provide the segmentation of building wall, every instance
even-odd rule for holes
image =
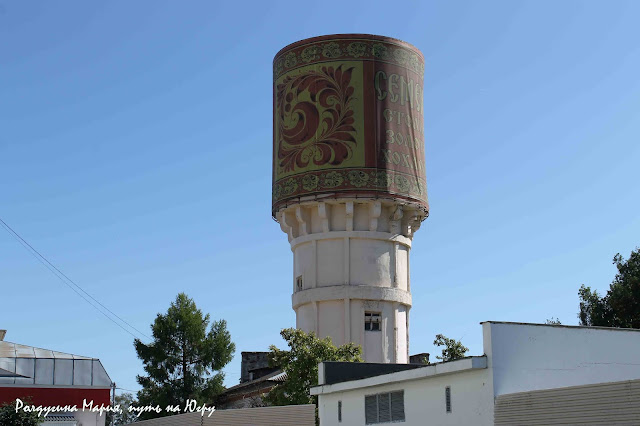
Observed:
[[[404,389],[406,424],[463,425],[492,425],[494,418],[494,399],[499,402],[500,413],[496,412],[496,419],[505,424],[553,424],[544,420],[554,409],[560,419],[564,414],[571,424],[583,424],[586,418],[606,424],[606,416],[601,419],[585,414],[595,406],[589,398],[601,399],[599,404],[619,413],[622,419],[640,417],[640,407],[636,397],[640,391],[640,330],[487,322],[482,325],[487,368],[413,379],[399,379],[397,373],[375,377],[380,381],[398,380],[392,383],[380,384],[363,381],[358,389],[319,394],[319,409],[322,426],[338,425],[338,401],[342,401],[343,418],[342,424],[365,424],[364,399],[366,395]],[[451,386],[452,414],[445,411],[445,386]],[[539,423],[514,421],[510,416],[519,416],[523,419],[542,419]],[[445,368],[453,363],[445,363],[436,365]],[[640,424],[626,421],[617,424]]]
[[[614,425],[640,425],[640,380],[627,381],[579,386],[502,395],[496,398],[495,413],[495,426],[502,426],[517,425],[521,426],[536,425],[575,425],[584,424],[605,426]]]
[[[488,358],[488,367],[493,376],[494,392],[496,396],[520,392],[636,379],[640,379],[640,331],[608,328],[577,327],[483,322],[484,348]]]
[[[427,424],[443,426],[454,425],[472,425],[476,426],[493,425],[493,398],[488,383],[490,376],[487,370],[483,369],[435,377],[431,377],[396,383],[362,388],[356,390],[332,393],[319,396],[319,413],[322,426],[365,425],[365,395],[404,390],[405,425],[423,425]],[[446,413],[445,389],[448,385],[451,389],[451,397],[452,413]],[[342,422],[338,423],[338,401],[342,401]]]
[[[269,363],[268,358],[269,352],[245,352],[247,351],[241,353],[241,375],[240,382],[242,383],[257,379],[277,369],[275,368],[269,368]]]
[[[78,425],[85,426],[105,426],[106,420],[106,413],[101,416],[97,413],[92,412],[88,411],[79,411],[74,413],[73,414],[77,421],[78,419]]]

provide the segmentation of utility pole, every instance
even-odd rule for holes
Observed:
[[[112,393],[111,404],[112,408],[115,407],[115,398],[116,384],[117,383],[113,382],[111,384],[112,389]],[[111,422],[111,426],[114,426],[115,418],[115,416],[113,412],[112,411]]]

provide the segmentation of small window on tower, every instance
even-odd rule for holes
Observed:
[[[301,275],[296,278],[296,291],[301,291],[303,288],[303,280],[302,275]]]
[[[381,313],[365,312],[365,331],[381,331]]]

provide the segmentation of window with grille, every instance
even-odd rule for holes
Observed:
[[[296,291],[301,291],[303,288],[303,279],[302,275],[301,275],[296,278]]]
[[[405,422],[404,403],[404,390],[365,396],[365,420],[366,424],[374,424],[392,422]]]
[[[338,422],[342,422],[342,401],[338,401]]]
[[[365,312],[365,331],[381,331],[381,314],[372,312]]]
[[[450,387],[447,386],[445,389],[445,399],[446,411],[447,413],[451,413],[452,412],[451,401],[451,391]]]

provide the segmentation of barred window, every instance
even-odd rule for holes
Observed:
[[[365,330],[368,331],[380,331],[381,315],[380,313],[369,312],[365,312]]]
[[[338,422],[342,422],[342,401],[338,401]]]
[[[397,391],[365,396],[365,420],[366,424],[374,424],[392,422],[405,422],[404,403],[404,390]]]
[[[452,412],[451,403],[451,390],[449,386],[448,385],[445,389],[445,406],[447,414]]]

